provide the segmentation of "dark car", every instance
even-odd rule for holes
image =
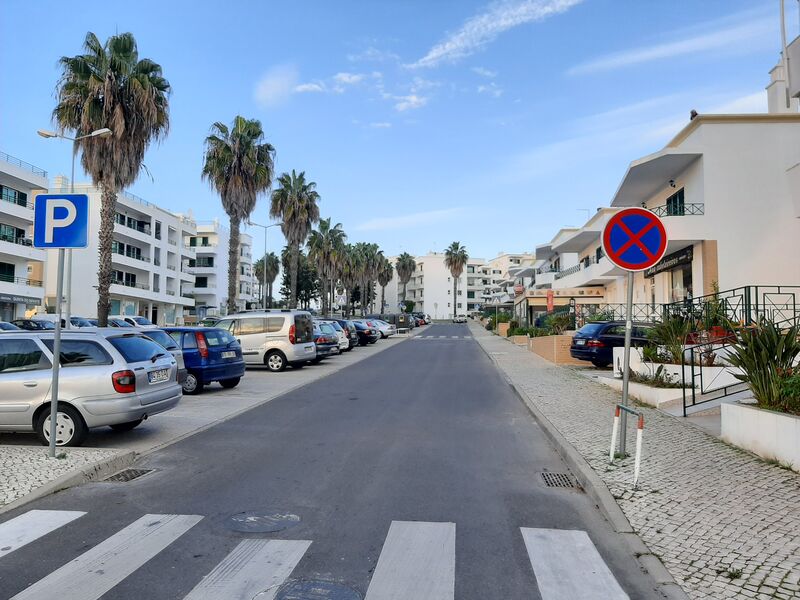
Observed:
[[[624,346],[625,334],[625,322],[621,321],[590,322],[576,332],[571,342],[570,355],[574,358],[591,362],[597,367],[602,368],[613,364],[613,348]],[[634,323],[631,334],[631,346],[636,347],[642,347],[649,344],[647,333],[653,326],[645,323]]]
[[[238,384],[245,371],[245,365],[239,343],[228,331],[219,328],[199,327],[168,327],[164,329],[176,342],[182,350],[187,374],[183,384],[184,394],[201,394],[204,385],[217,381],[225,388],[233,388]]]
[[[376,328],[367,326],[367,323],[360,321],[353,321],[359,340],[359,344],[362,346],[375,343],[380,337],[380,333]]]
[[[339,324],[342,328],[347,336],[349,344],[347,351],[351,350],[355,347],[359,345],[359,338],[356,329],[355,325],[352,321],[343,319],[335,319]]]
[[[55,323],[51,321],[28,319],[15,319],[11,323],[21,329],[25,330],[34,331],[51,330],[55,329]]]
[[[213,316],[209,316],[204,318],[204,319],[200,321],[199,325],[205,327],[214,327],[221,319],[221,317]]]
[[[317,364],[327,357],[339,354],[339,337],[337,332],[332,325],[325,323],[319,323],[315,322],[313,328],[314,342],[316,346],[316,357],[310,361],[313,364]]]
[[[18,330],[21,329],[17,326],[11,323],[3,321],[0,321],[0,331],[13,330]]]

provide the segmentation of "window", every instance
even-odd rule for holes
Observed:
[[[60,358],[60,365],[64,367],[106,365],[113,364],[113,360],[107,352],[95,342],[83,340],[71,340],[67,339],[61,341]],[[44,345],[53,353],[54,340],[43,340]]]
[[[33,340],[27,339],[4,339],[0,341],[0,373],[36,370],[43,369],[51,369],[51,362],[46,358],[43,352]]]
[[[204,288],[208,287],[207,277],[196,277],[195,282],[195,288]]]
[[[458,296],[461,296],[462,294],[462,290],[458,290],[457,293]]]
[[[15,242],[19,239],[25,237],[25,231],[13,226],[0,223],[0,240],[12,242]]]
[[[234,341],[234,338],[226,331],[212,330],[204,332],[208,347],[225,346]]]
[[[596,249],[595,253],[595,257],[597,263],[598,262],[605,256],[604,253],[602,246],[600,246]]]
[[[242,335],[257,334],[266,332],[266,319],[262,318],[246,318],[240,320],[240,325],[238,335]]]
[[[155,224],[155,238],[159,240],[161,239],[161,222],[156,221]]]
[[[449,295],[451,294],[451,290],[449,288],[447,291],[448,296]]]
[[[462,303],[457,303],[457,308],[462,308]]]
[[[189,241],[190,248],[191,247],[196,247],[197,245],[198,238],[195,237],[191,237]]]
[[[284,323],[284,317],[267,317],[267,327],[266,331],[269,333],[274,333],[279,332],[282,330]]]
[[[183,333],[183,349],[197,349],[197,341],[195,333]]]
[[[155,341],[169,350],[174,350],[178,349],[178,346],[173,338],[165,332],[160,330],[148,330],[144,335],[149,338]]]
[[[14,282],[15,276],[15,268],[14,264],[8,263],[0,262],[0,281]]]
[[[27,194],[1,184],[0,189],[0,198],[5,201],[23,206],[27,206]]]
[[[117,254],[124,255],[125,253],[125,244],[117,241],[116,240],[112,240],[112,252]]]
[[[681,216],[685,214],[684,189],[682,188],[665,200],[666,202],[667,216]]]
[[[625,325],[616,325],[610,327],[603,332],[603,335],[621,336],[625,336]]]
[[[131,363],[149,361],[157,355],[166,353],[165,349],[155,342],[139,335],[126,335],[122,336],[109,338],[109,341],[123,357],[126,361]]]
[[[474,299],[475,297],[475,292],[473,291],[468,291],[467,296],[468,299]]]

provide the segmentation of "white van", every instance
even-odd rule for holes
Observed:
[[[277,372],[283,371],[288,364],[298,369],[316,357],[316,348],[313,336],[313,320],[310,312],[284,309],[244,312],[226,316],[213,326],[228,330],[239,341],[245,363],[252,365],[266,365],[270,371]]]

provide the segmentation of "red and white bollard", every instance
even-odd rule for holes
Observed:
[[[637,425],[636,444],[636,449],[634,469],[634,489],[637,489],[640,471],[643,436],[644,420],[643,414],[639,414],[639,417]],[[613,452],[613,445],[612,450]]]
[[[612,431],[612,436],[610,449],[609,456],[609,462],[612,463],[614,462],[615,454],[615,450],[619,428],[620,416],[621,410],[619,406],[616,406],[614,415]]]

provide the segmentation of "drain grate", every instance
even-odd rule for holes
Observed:
[[[143,476],[154,471],[154,469],[125,469],[107,478],[102,481],[119,483],[128,482]]]
[[[360,593],[346,586],[333,582],[322,580],[294,580],[283,585],[278,592],[275,600],[361,600],[362,597]]]
[[[541,475],[544,482],[547,487],[562,488],[572,488],[576,487],[572,478],[569,474],[563,473],[543,472]]]

